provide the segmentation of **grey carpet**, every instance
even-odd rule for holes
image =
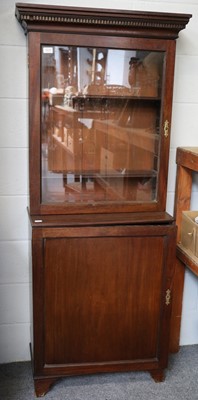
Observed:
[[[148,372],[138,372],[107,374],[83,376],[77,377],[69,377],[59,380],[51,389],[45,397],[46,400],[52,399],[57,400],[177,400],[198,400],[198,345],[192,346],[183,346],[178,353],[170,356],[168,369],[166,371],[166,378],[164,382],[160,383],[155,383]],[[33,382],[32,377],[31,366],[29,362],[5,364],[0,365],[0,400],[28,400],[35,399]]]

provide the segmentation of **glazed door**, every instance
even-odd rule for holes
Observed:
[[[37,166],[31,171],[33,182],[40,182],[33,198],[35,213],[57,213],[150,211],[164,211],[166,198],[166,181],[168,162],[172,92],[173,62],[175,42],[148,39],[145,43],[141,39],[106,37],[102,48],[101,37],[82,35],[57,35],[39,34],[31,45],[33,62],[30,66],[30,73],[34,82],[32,86],[38,100],[32,105],[31,133],[32,156],[36,154],[33,148],[41,148]],[[35,73],[35,62],[37,62],[40,75]],[[40,125],[41,138],[35,135]],[[38,114],[34,111],[38,108]]]
[[[34,265],[37,269],[42,268],[42,275],[38,277],[44,284],[35,302],[35,312],[37,337],[44,338],[44,344],[41,352],[35,351],[37,369],[44,370],[47,375],[56,374],[56,368],[65,373],[112,371],[138,369],[141,363],[141,368],[151,370],[165,367],[167,359],[167,351],[169,331],[170,302],[171,282],[173,272],[171,260],[176,229],[172,226],[166,227],[146,227],[78,228],[56,230],[54,237],[52,230],[49,237],[42,238],[43,265]],[[39,302],[43,304],[43,315],[40,309]],[[37,346],[41,348],[38,340]],[[34,285],[38,287],[35,280]]]

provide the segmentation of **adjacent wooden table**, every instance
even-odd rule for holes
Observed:
[[[184,248],[181,243],[181,230],[182,212],[190,209],[192,186],[193,172],[198,172],[198,147],[178,147],[176,157],[177,168],[176,189],[174,213],[178,229],[177,236],[177,254],[174,283],[174,298],[173,302],[171,335],[170,350],[175,353],[179,348],[180,326],[181,322],[182,302],[185,269],[184,264],[198,277],[198,258],[194,256],[191,252]]]

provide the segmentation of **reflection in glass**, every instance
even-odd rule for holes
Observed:
[[[42,46],[42,53],[41,98],[42,102],[42,203],[65,202],[72,203],[129,202],[151,202],[156,200],[158,178],[160,142],[159,126],[160,122],[162,76],[164,53],[157,52],[95,48],[47,46]]]

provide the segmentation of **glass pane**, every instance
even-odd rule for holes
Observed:
[[[42,203],[71,202],[75,203],[126,202],[154,202],[157,197],[160,142],[160,135],[159,128],[160,124],[161,94],[164,52],[156,52],[98,48],[43,46],[42,51],[41,93],[42,111]]]

